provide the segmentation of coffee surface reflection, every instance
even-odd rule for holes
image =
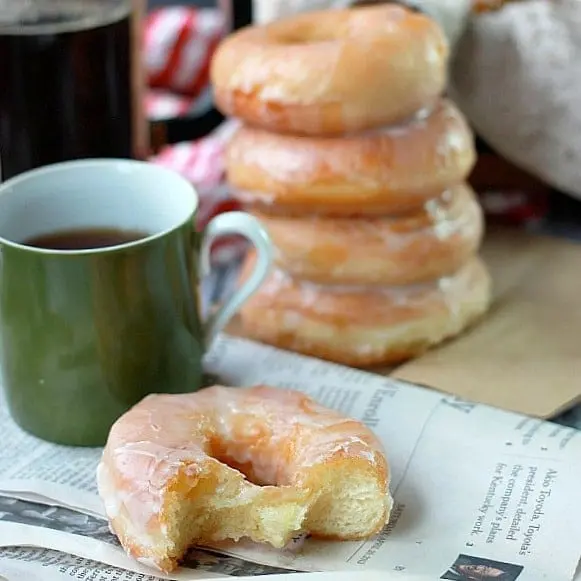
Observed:
[[[132,230],[125,230],[114,228],[86,228],[84,229],[65,230],[33,237],[25,241],[24,244],[31,247],[58,250],[68,250],[72,251],[79,250],[104,248],[121,245],[140,240],[147,237],[148,233],[142,231]]]

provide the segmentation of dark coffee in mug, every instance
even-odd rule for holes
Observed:
[[[64,230],[46,234],[40,235],[24,241],[24,245],[39,248],[57,250],[83,250],[103,248],[121,245],[137,241],[147,237],[149,235],[146,231],[132,230],[126,230],[114,228],[86,228],[82,229]]]

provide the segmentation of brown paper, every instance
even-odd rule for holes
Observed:
[[[494,282],[494,298],[492,308],[476,326],[461,336],[395,369],[373,371],[427,386],[471,400],[542,418],[552,417],[581,402],[581,245],[555,238],[535,236],[513,229],[496,229],[487,233],[482,253],[491,271]],[[227,331],[232,334],[244,336],[239,320],[235,319]]]
[[[559,239],[535,236],[512,230],[489,231],[482,252],[492,272],[495,287],[493,305],[490,311],[478,325],[464,335],[391,372],[392,376],[432,387],[468,399],[543,418],[552,417],[581,401],[581,245]]]

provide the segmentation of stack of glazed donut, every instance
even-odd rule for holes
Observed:
[[[243,29],[224,40],[213,60],[212,75],[217,103],[222,112],[245,122],[230,143],[227,162],[228,177],[234,193],[267,227],[276,248],[276,266],[270,277],[240,311],[244,333],[251,338],[302,353],[357,367],[395,363],[415,356],[466,328],[487,310],[490,298],[490,278],[477,254],[483,234],[483,213],[466,179],[476,160],[473,136],[461,112],[442,96],[447,82],[448,48],[443,32],[431,18],[401,6],[387,5],[307,13],[265,25]],[[248,257],[241,277],[251,271],[253,256]]]

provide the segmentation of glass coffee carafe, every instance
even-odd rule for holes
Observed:
[[[102,157],[139,158],[147,156],[147,131],[142,109],[143,84],[140,49],[141,23],[140,0],[0,0],[0,167],[3,180],[33,168],[65,160]]]

